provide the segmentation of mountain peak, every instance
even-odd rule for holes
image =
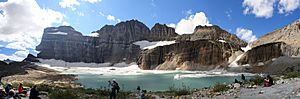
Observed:
[[[284,42],[289,45],[296,46],[300,46],[300,40],[299,42],[300,36],[300,19],[297,20],[289,24],[282,28],[278,29],[263,36],[257,40],[253,42],[252,46],[257,46],[269,43],[276,42]]]

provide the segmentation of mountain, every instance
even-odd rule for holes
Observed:
[[[238,64],[243,65],[248,65],[247,70],[251,71],[252,72],[266,72],[271,74],[282,73],[286,72],[287,71],[296,71],[300,70],[300,19],[299,19],[294,22],[282,28],[278,29],[263,36],[257,40],[252,43],[251,45],[253,48],[245,53],[238,62]]]
[[[140,21],[134,20],[128,20],[130,21],[121,22],[115,25],[106,25],[100,29],[91,33],[99,33],[98,37],[84,36],[73,28],[69,26],[51,27],[45,28],[41,43],[35,49],[41,52],[37,55],[38,58],[51,59],[58,59],[70,62],[86,62],[103,63],[107,62],[114,63],[124,62],[128,63],[133,62],[137,62],[140,68],[145,69],[173,70],[177,68],[188,70],[210,70],[218,67],[225,68],[232,59],[229,58],[236,58],[235,52],[242,50],[240,49],[248,44],[236,36],[231,34],[217,26],[197,26],[193,34],[179,35],[176,33],[174,28],[169,27],[166,25],[157,23],[150,29]],[[146,41],[151,43],[155,42],[168,41],[176,42],[164,46],[160,46],[150,49],[142,49],[135,42]]]
[[[131,20],[129,21],[121,22],[115,25],[106,25],[99,30],[92,32],[94,33],[98,33],[99,37],[84,36],[73,28],[69,26],[51,27],[44,29],[44,33],[40,44],[36,48],[36,50],[41,51],[36,57],[47,59],[58,59],[70,62],[84,62],[91,63],[89,62],[102,63],[107,62],[116,63],[124,61],[128,63],[132,62],[136,62],[137,59],[141,50],[139,46],[132,43],[139,41],[146,40],[150,41],[169,40],[176,37],[177,35],[173,29],[165,25],[157,24],[150,30],[147,26],[140,22],[136,20]]]
[[[193,34],[189,34],[183,35],[178,36],[177,43],[165,46],[160,46],[153,49],[143,51],[139,58],[138,65],[139,63],[140,68],[145,69],[173,70],[177,69],[188,70],[211,70],[217,68],[226,68],[231,57],[236,57],[234,53],[241,50],[241,46],[242,48],[248,44],[244,41],[240,40],[239,38],[234,35],[229,33],[217,26],[197,26],[195,29]]]

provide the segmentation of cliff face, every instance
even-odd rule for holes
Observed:
[[[41,43],[35,49],[41,52],[36,57],[47,59],[59,59],[70,62],[90,62],[101,63],[108,62],[115,63],[124,61],[129,63],[130,62],[136,62],[138,57],[141,50],[138,45],[132,44],[137,41],[146,40],[153,41],[166,40],[170,40],[169,38],[177,36],[173,28],[167,27],[166,25],[156,24],[151,30],[147,26],[140,22],[136,20],[129,20],[131,21],[122,22],[115,25],[116,26],[110,25],[106,25],[102,28],[94,32],[99,34],[99,37],[94,37],[84,36],[73,28],[69,26],[52,27],[44,29],[44,32]]]
[[[187,70],[210,70],[215,68],[218,67],[226,66],[228,58],[229,58],[231,53],[230,51],[230,47],[228,44],[216,41],[206,40],[198,40],[194,41],[186,41],[178,42],[174,44],[170,45],[157,47],[143,52],[140,57],[138,63],[141,69],[149,69],[170,70],[180,69]]]
[[[166,40],[170,41],[171,40],[175,40],[178,35],[175,31],[175,29],[167,26],[168,25],[156,23],[151,29],[151,33],[148,38],[148,40],[153,41],[162,41]]]
[[[291,68],[294,68],[291,70],[296,71],[300,70],[300,56],[300,20],[296,20],[296,21],[280,29],[278,29],[274,31],[263,36],[257,40],[252,43],[252,49],[245,53],[243,57],[238,61],[238,64],[243,65],[247,65],[251,66],[249,70],[251,72],[267,72],[273,74],[282,73],[286,71]]]
[[[37,57],[47,59],[59,59],[70,62],[95,62],[97,63],[112,62],[112,63],[125,61],[126,62],[134,62],[140,51],[139,46],[132,44],[126,42],[130,42],[130,40],[124,41],[122,41],[117,38],[113,38],[113,36],[111,36],[106,39],[102,39],[97,37],[93,37],[83,36],[72,28],[71,27],[61,26],[62,27],[54,28],[55,27],[45,29],[44,32],[41,43],[37,46],[36,50],[40,51],[40,52],[37,56]],[[119,36],[114,36],[117,37]]]
[[[244,41],[238,38],[237,36],[230,33],[222,29],[218,26],[214,25],[215,26],[198,26],[194,29],[194,33],[192,34],[185,34],[178,37],[178,40],[183,41],[185,40],[192,41],[203,39],[211,40],[215,40],[216,41],[221,40],[225,41],[235,47],[243,47],[247,45],[248,44]]]
[[[163,46],[148,50],[144,50],[140,56],[138,63],[141,69],[147,69],[171,70],[179,69],[188,70],[210,70],[219,67],[225,68],[228,64],[229,57],[236,51],[239,51],[241,46],[245,46],[247,43],[241,40],[235,36],[223,30],[217,26],[208,27],[206,26],[198,26],[195,30],[193,34],[177,36],[177,42],[174,44]]]

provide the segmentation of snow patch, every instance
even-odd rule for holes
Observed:
[[[246,47],[241,47],[241,49],[245,52],[246,52],[252,49],[249,43]]]
[[[224,40],[218,40],[219,42],[226,43],[226,41]]]
[[[99,33],[92,33],[87,36],[94,37],[99,37]]]
[[[239,64],[238,66],[237,61],[241,59],[244,54],[243,52],[242,54],[240,54],[230,65],[229,63],[229,67],[239,67]]]
[[[175,41],[161,41],[151,42],[144,40],[142,41],[138,41],[133,43],[133,44],[138,45],[139,45],[141,49],[152,49],[156,47],[161,46],[170,45],[176,43]]]
[[[49,33],[47,34],[59,35],[67,35],[69,33],[61,32],[52,32],[54,33]]]

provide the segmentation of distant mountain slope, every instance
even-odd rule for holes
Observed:
[[[252,43],[253,48],[244,54],[244,56],[237,62],[241,65],[249,65],[251,66],[246,68],[251,71],[256,72],[281,73],[282,73],[286,71],[296,71],[300,70],[300,18],[292,23],[282,28],[276,30],[263,36],[257,40]]]

